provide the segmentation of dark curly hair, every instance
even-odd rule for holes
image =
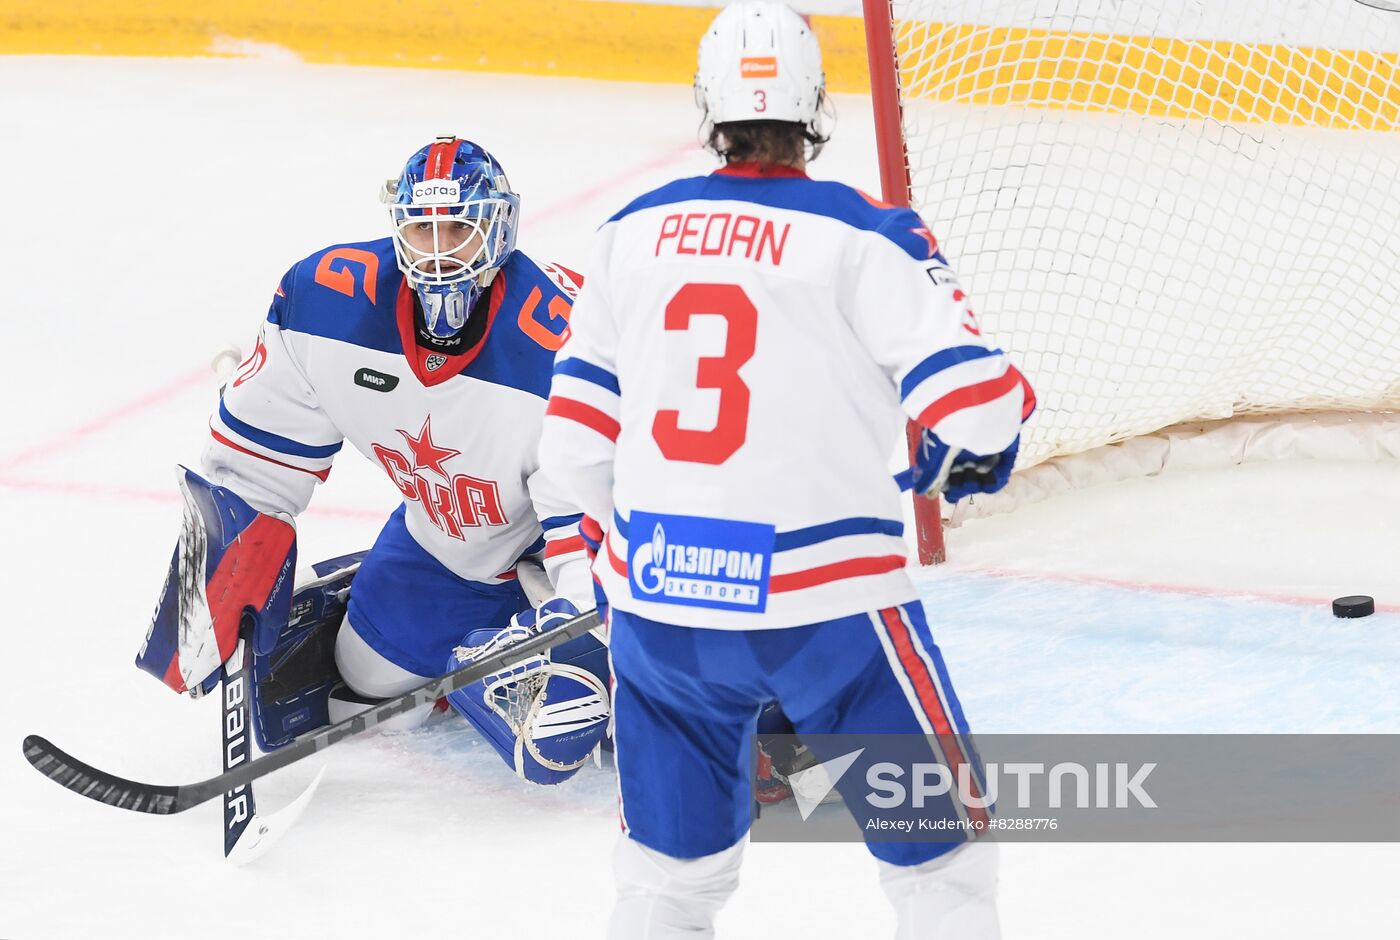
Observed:
[[[797,165],[804,158],[809,161],[817,158],[829,137],[816,133],[799,123],[783,121],[763,120],[715,124],[711,129],[706,147],[729,163],[754,162],[762,164]]]

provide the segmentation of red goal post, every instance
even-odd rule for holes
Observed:
[[[889,0],[863,0],[878,155],[883,200],[893,205],[911,207],[910,180],[902,124],[894,40]],[[940,515],[940,501],[936,496],[924,497],[915,495],[913,499],[913,515],[919,560],[922,565],[939,564],[947,559]],[[912,420],[906,430],[911,464],[920,438],[920,430]]]
[[[938,236],[975,303],[984,334],[1010,353],[1036,390],[1041,407],[1024,430],[1016,471],[1004,492],[962,500],[943,515],[949,523],[1007,509],[1070,487],[1184,466],[1197,467],[1303,455],[1368,461],[1400,458],[1400,173],[1400,0],[1232,0],[1220,3],[1132,0],[863,0],[883,199],[915,208]],[[930,563],[944,552],[938,504],[914,500],[921,562]]]

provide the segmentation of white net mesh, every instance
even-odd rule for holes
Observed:
[[[1400,404],[1400,108],[1400,15],[1340,0],[896,0],[892,7],[913,202],[938,235],[970,294],[986,332],[1014,355],[1036,388],[1042,405],[1023,439],[1021,467],[1188,421],[1264,412],[1393,410]]]

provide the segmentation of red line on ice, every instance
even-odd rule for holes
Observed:
[[[42,480],[0,474],[0,486],[51,495],[94,496],[114,499],[176,504],[181,501],[177,490],[173,485],[168,489],[145,488],[95,482]],[[393,508],[374,509],[313,503],[304,515],[362,519],[385,520]]]
[[[954,567],[957,572],[1003,578],[1034,579],[1073,583],[1080,583],[1121,588],[1207,597],[1253,599],[1299,606],[1325,606],[1330,609],[1331,597],[1277,593],[1263,590],[1145,581],[1077,573],[1018,569],[1002,567],[970,565]],[[1400,613],[1400,604],[1376,603],[1377,613]]]
[[[0,460],[0,470],[10,470],[16,467],[70,448],[90,437],[163,403],[189,388],[199,384],[212,384],[209,367],[202,367],[185,374],[167,384],[155,389],[136,399],[122,404],[78,426],[51,437]]]
[[[600,197],[624,189],[629,196],[641,195],[636,179],[642,174],[665,167],[696,151],[699,145],[693,141],[687,142],[648,160],[637,163],[601,182],[576,192],[569,198],[552,204],[533,214],[524,214],[523,223],[531,226],[578,209]]]

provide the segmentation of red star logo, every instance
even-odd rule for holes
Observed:
[[[938,250],[938,244],[936,238],[926,226],[922,226],[918,228],[911,229],[912,233],[923,238],[927,241],[929,248],[928,257],[932,257]]]
[[[417,438],[401,428],[397,430],[405,439],[412,454],[414,472],[421,467],[430,468],[446,479],[448,475],[442,466],[444,461],[462,453],[453,449],[436,446],[431,439],[430,416],[427,416]]]

